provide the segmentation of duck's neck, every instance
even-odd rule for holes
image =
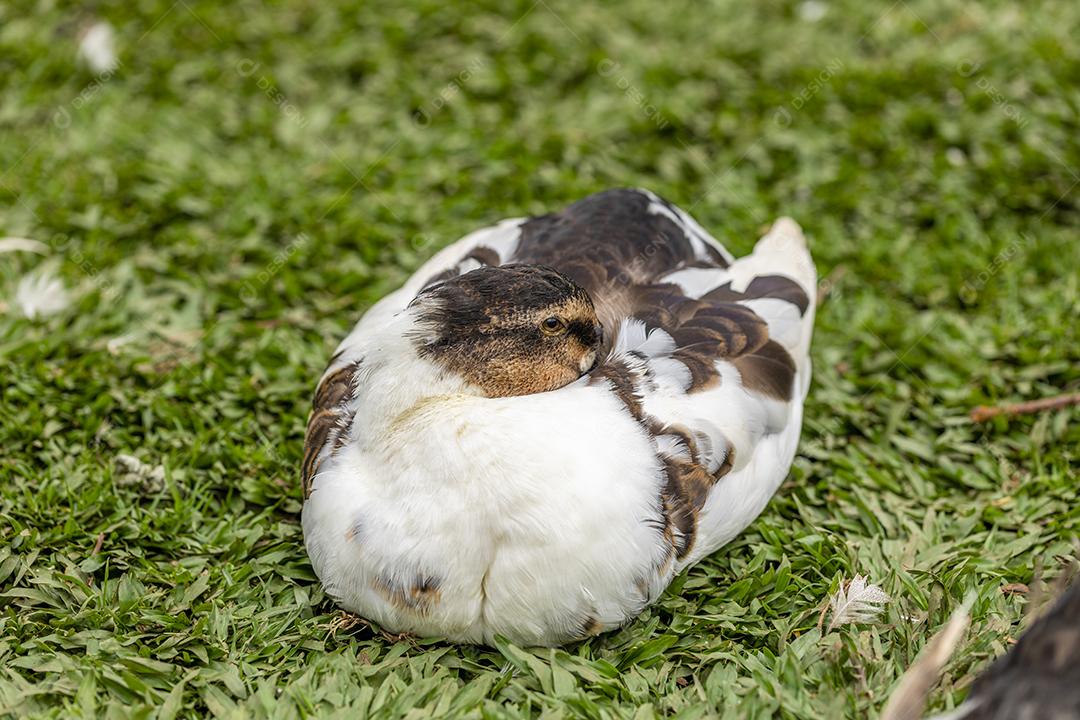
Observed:
[[[402,313],[385,326],[371,335],[360,366],[356,391],[359,407],[353,427],[353,436],[364,445],[386,441],[389,433],[399,442],[406,427],[415,429],[426,421],[436,422],[439,403],[482,397],[480,390],[460,377],[439,367],[429,360],[418,355],[414,345],[415,327],[407,313]]]

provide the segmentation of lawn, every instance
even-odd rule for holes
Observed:
[[[601,6],[553,0],[453,5],[427,0],[403,3],[108,0],[92,6],[41,0],[0,7],[0,235],[41,241],[45,253],[0,253],[0,714],[15,717],[636,717],[873,717],[928,640],[966,598],[972,620],[929,700],[933,711],[957,706],[976,674],[1020,633],[1030,598],[1075,556],[1080,516],[1077,489],[1078,408],[971,423],[970,408],[1080,391],[1080,4],[931,1],[626,2]],[[311,392],[333,349],[362,312],[447,242],[502,217],[549,211],[599,189],[645,185],[689,210],[736,254],[746,253],[773,217],[790,214],[805,226],[824,286],[813,349],[815,371],[798,458],[788,480],[760,519],[730,545],[680,576],[658,603],[625,629],[559,650],[462,647],[392,635],[339,613],[318,586],[302,546],[298,473]],[[893,596],[877,620],[829,629],[827,599],[858,573]],[[15,299],[21,276],[54,271],[68,288],[67,308],[31,321]],[[80,29],[96,18],[114,25],[120,66],[98,74],[76,60]]]

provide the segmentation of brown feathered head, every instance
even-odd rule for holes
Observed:
[[[593,304],[587,292],[564,275],[548,267],[533,265],[507,265],[495,267],[482,267],[423,289],[410,304],[420,330],[415,339],[419,353],[478,387],[489,397],[514,396],[553,390],[571,383],[596,365],[603,335]]]

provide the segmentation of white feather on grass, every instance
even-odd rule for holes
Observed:
[[[850,582],[842,583],[839,589],[830,599],[831,615],[828,632],[847,624],[872,622],[876,620],[886,605],[892,598],[879,587],[868,582],[864,576],[856,575]]]
[[[151,466],[134,456],[125,454],[117,454],[115,458],[114,480],[120,487],[135,486],[148,493],[160,492],[165,487],[166,473],[162,465]]]
[[[818,0],[806,0],[799,5],[797,10],[799,19],[805,22],[812,23],[819,21],[828,13],[828,7],[825,3]]]
[[[55,314],[65,309],[69,303],[68,293],[62,281],[47,270],[25,275],[20,279],[16,291],[15,301],[25,317],[34,319]]]
[[[78,53],[80,58],[90,69],[95,74],[105,74],[113,72],[119,66],[115,44],[115,32],[108,22],[100,21],[95,23],[83,32],[79,41]]]

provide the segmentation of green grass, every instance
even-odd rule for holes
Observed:
[[[977,672],[1019,632],[1027,599],[1000,587],[1058,573],[1078,537],[1077,408],[971,425],[970,407],[1080,390],[1080,186],[1080,7],[1073,3],[830,2],[820,21],[801,19],[798,2],[626,2],[601,9],[560,0],[452,7],[426,0],[401,3],[106,1],[94,5],[117,29],[121,69],[101,79],[74,64],[81,5],[41,1],[0,7],[0,234],[38,239],[53,247],[47,259],[19,252],[0,256],[0,715],[23,717],[590,717],[873,717],[906,667],[964,597],[973,596],[972,623],[930,701],[935,710],[957,705]],[[333,347],[364,310],[446,242],[501,217],[552,210],[598,189],[644,184],[689,209],[737,254],[746,253],[771,217],[791,214],[805,226],[822,276],[844,267],[819,312],[813,351],[816,374],[792,476],[760,519],[734,543],[680,576],[660,602],[623,630],[560,650],[484,649],[389,637],[364,623],[348,626],[318,586],[302,548],[298,470],[309,397]],[[817,620],[830,592],[859,572],[894,595],[880,622],[820,632]],[[21,274],[54,266],[72,291],[72,307],[43,321],[21,319],[11,299]],[[122,474],[118,454],[164,469],[164,482]]]

